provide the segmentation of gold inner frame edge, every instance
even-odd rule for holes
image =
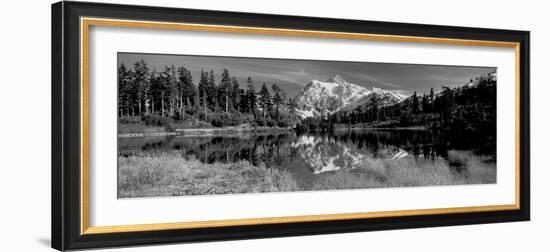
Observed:
[[[299,222],[328,221],[406,216],[427,215],[514,210],[520,209],[520,124],[519,120],[520,112],[520,43],[512,42],[442,38],[357,33],[288,29],[217,25],[210,25],[190,23],[178,23],[96,18],[81,17],[80,21],[81,91],[81,186],[80,191],[81,197],[81,226],[80,231],[81,235],[112,233],[150,231],[235,226],[250,225],[277,224]],[[516,92],[515,97],[516,114],[515,147],[516,151],[515,174],[515,204],[425,209],[329,214],[293,216],[254,218],[182,222],[122,225],[116,226],[100,226],[90,227],[89,222],[89,85],[89,26],[123,27],[136,28],[214,32],[265,35],[326,38],[368,40],[374,41],[421,43],[474,46],[515,48],[515,78]]]

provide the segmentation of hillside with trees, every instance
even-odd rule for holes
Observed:
[[[131,68],[122,63],[118,69],[118,111],[119,123],[125,131],[140,130],[136,125],[145,124],[145,126],[160,127],[170,131],[176,128],[199,128],[247,125],[255,127],[279,127],[283,128],[292,127],[298,123],[299,118],[294,112],[292,99],[288,98],[284,90],[274,83],[270,85],[262,83],[260,90],[256,91],[252,75],[248,77],[245,84],[241,84],[227,69],[223,69],[221,73],[216,73],[212,70],[202,70],[196,86],[190,71],[183,66],[166,66],[162,72],[150,68],[146,62],[139,60]]]

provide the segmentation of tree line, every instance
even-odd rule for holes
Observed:
[[[223,69],[220,75],[216,75],[213,70],[207,71],[201,70],[197,85],[195,85],[191,71],[183,66],[166,66],[162,72],[152,70],[144,60],[138,60],[130,69],[123,63],[118,66],[118,114],[119,118],[130,117],[148,117],[153,116],[166,117],[175,120],[188,120],[193,119],[208,122],[215,126],[238,125],[244,123],[249,123],[262,126],[289,126],[297,121],[297,117],[294,113],[294,104],[292,99],[288,99],[284,90],[274,83],[269,87],[264,82],[259,91],[255,90],[254,81],[250,75],[246,80],[246,85],[243,89],[235,76],[231,76],[228,69]]]
[[[441,91],[437,95],[432,87],[427,94],[418,95],[416,91],[408,98],[401,102],[387,106],[381,106],[377,96],[372,96],[371,100],[366,106],[358,108],[350,112],[338,113],[331,115],[329,119],[334,123],[354,124],[361,123],[370,123],[388,121],[392,121],[402,126],[427,125],[433,127],[442,128],[451,127],[452,125],[465,120],[465,115],[470,109],[474,110],[485,118],[490,115],[496,113],[496,80],[485,76],[481,76],[476,80],[475,85],[469,86],[462,86],[455,88],[450,88],[444,85]],[[471,84],[475,80],[470,80]]]

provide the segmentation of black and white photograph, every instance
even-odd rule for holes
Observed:
[[[497,68],[489,66],[458,66],[237,57],[194,55],[174,55],[119,52],[118,60],[118,198],[124,198],[327,190],[480,184],[496,184],[496,108]]]

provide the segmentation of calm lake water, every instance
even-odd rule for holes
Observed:
[[[425,163],[446,161],[456,174],[463,172],[460,165],[456,165],[448,157],[449,143],[443,145],[444,139],[433,132],[418,130],[342,130],[331,133],[312,133],[298,134],[294,132],[261,133],[243,132],[219,136],[202,136],[198,137],[180,136],[119,138],[119,156],[126,156],[145,153],[168,152],[178,152],[187,159],[197,159],[205,163],[221,162],[226,163],[247,161],[255,165],[264,163],[266,167],[284,169],[290,172],[300,186],[306,188],[321,176],[343,170],[351,170],[362,164],[362,160],[384,160],[407,159],[421,160]]]

